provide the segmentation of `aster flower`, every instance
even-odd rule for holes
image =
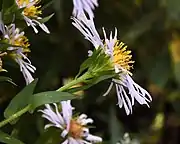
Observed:
[[[62,110],[63,111],[59,112],[57,104],[54,103],[54,108],[49,105],[50,104],[45,104],[45,109],[43,110],[38,110],[43,113],[42,117],[46,118],[47,120],[51,122],[51,123],[46,125],[45,128],[54,127],[59,128],[62,130],[61,137],[65,139],[63,143],[61,144],[77,144],[75,143],[82,144],[90,144],[95,143],[102,142],[102,138],[90,134],[88,129],[87,126],[88,123],[93,123],[93,121],[91,118],[87,118],[87,115],[83,114],[82,114],[79,116],[73,117],[73,108],[70,103],[71,101],[69,100],[67,101],[65,101],[61,102]]]
[[[31,63],[31,61],[27,58],[28,57],[24,54],[30,51],[28,47],[29,47],[28,39],[24,36],[24,32],[20,32],[20,30],[14,26],[16,25],[14,24],[12,24],[8,26],[5,26],[1,20],[0,25],[0,31],[2,32],[3,36],[3,37],[1,40],[5,42],[5,43],[11,45],[7,48],[7,52],[5,52],[9,55],[19,64],[20,68],[21,71],[25,79],[27,85],[33,81],[33,78],[30,72],[34,73],[36,69]]]
[[[112,33],[111,31],[109,39],[107,37],[105,31],[103,27],[104,39],[104,44],[101,39],[99,35],[96,30],[93,19],[92,18],[88,19],[87,19],[85,15],[81,15],[81,19],[78,19],[74,17],[72,18],[74,21],[72,24],[86,37],[84,38],[88,40],[92,43],[96,49],[101,48],[102,48],[107,55],[110,56],[111,61],[114,68],[114,70],[119,76],[119,78],[113,78],[111,83],[107,91],[104,95],[105,96],[109,93],[113,86],[114,85],[115,85],[118,99],[118,104],[120,108],[124,107],[125,110],[127,115],[128,115],[133,112],[132,111],[132,107],[134,104],[135,100],[142,105],[144,104],[148,106],[149,108],[148,102],[152,101],[152,99],[149,93],[144,89],[136,83],[134,82],[132,78],[132,74],[130,71],[133,66],[131,65],[135,62],[131,60],[132,56],[131,55],[131,51],[127,50],[127,46],[122,42],[117,41],[117,29],[115,29],[115,33],[113,38]]]
[[[86,12],[90,18],[93,18],[94,16],[93,9],[94,11],[95,7],[98,7],[98,0],[73,0],[73,4],[74,6],[73,10],[73,14],[75,17],[79,17],[81,14]]]
[[[40,11],[41,6],[38,6],[38,5],[40,1],[41,0],[16,0],[17,7],[18,6],[20,9],[23,8],[25,9],[22,11],[22,15],[24,18],[24,19],[28,26],[30,26],[34,29],[35,33],[38,33],[38,31],[36,27],[38,24],[46,33],[50,33],[48,29],[45,25],[46,24],[44,24],[38,21],[42,19],[40,16],[42,13],[41,9]]]

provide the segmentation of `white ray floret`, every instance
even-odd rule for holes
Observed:
[[[73,7],[74,5],[73,10],[73,14],[75,17],[79,17],[82,13],[87,13],[90,18],[93,18],[94,16],[93,9],[94,11],[95,7],[98,7],[98,0],[73,0]]]

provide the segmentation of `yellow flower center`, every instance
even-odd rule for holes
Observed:
[[[130,65],[134,63],[135,62],[130,59],[132,58],[131,51],[129,50],[127,50],[127,46],[122,42],[119,43],[118,40],[115,44],[113,51],[113,61],[114,65],[116,65],[128,71],[134,66]]]
[[[20,36],[14,40],[11,39],[13,38],[10,38],[9,43],[9,44],[17,46],[19,46],[23,49],[23,53],[26,55],[27,52],[30,52],[30,49],[28,48],[30,45],[27,38],[24,36]],[[16,56],[21,57],[19,54],[14,51],[10,52],[9,55],[13,57],[18,57]]]
[[[19,36],[16,40],[15,38],[13,45],[18,46],[20,46],[24,48],[28,48],[30,45],[26,36]]]
[[[21,8],[25,7],[24,11],[23,9],[23,14],[28,17],[35,17],[35,18],[42,13],[42,11],[38,9],[42,6],[36,6],[39,2],[39,0],[35,0],[32,2],[29,1],[31,0],[16,0],[18,6]]]
[[[79,124],[76,120],[71,120],[69,132],[72,137],[76,139],[81,138],[83,130],[83,126]]]

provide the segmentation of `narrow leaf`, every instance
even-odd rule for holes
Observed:
[[[10,103],[6,109],[4,113],[5,118],[7,118],[14,114],[25,107],[29,104],[30,97],[32,96],[33,92],[38,80],[37,79],[35,80],[24,88],[21,92],[20,92],[12,99]]]
[[[50,103],[54,103],[62,101],[69,100],[76,98],[74,95],[67,92],[53,91],[46,91],[48,92],[44,92],[38,93],[33,95],[31,101],[30,100],[31,107],[31,111],[32,111],[38,107],[42,105]]]
[[[41,23],[44,23],[48,21],[53,17],[54,13],[50,15],[41,19],[39,19],[37,20]]]

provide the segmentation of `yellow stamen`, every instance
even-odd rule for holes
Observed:
[[[23,48],[28,48],[30,45],[28,41],[27,37],[23,36],[19,36],[16,40],[15,39],[13,45],[18,46],[25,47]]]
[[[28,48],[30,45],[26,36],[20,36],[18,37],[14,40],[10,39],[9,42],[9,44],[17,46],[20,46],[22,49],[24,54],[26,55],[27,52],[30,52],[30,49]],[[16,57],[20,57],[21,59],[21,55],[20,55],[14,51],[13,51],[9,53],[10,56],[16,58]]]
[[[39,2],[39,0],[35,0],[32,2],[29,1],[31,0],[16,0],[18,6],[21,8],[25,7],[24,11],[23,9],[23,14],[28,17],[34,17],[34,18],[38,17],[38,15],[42,14],[42,11],[38,9],[42,7],[40,6],[36,6]]]
[[[130,65],[131,64],[135,63],[134,62],[134,61],[131,60],[132,57],[131,52],[130,50],[126,50],[127,48],[127,46],[122,42],[119,43],[118,40],[115,44],[113,52],[113,63],[118,66],[119,66],[128,71],[134,66]]]
[[[81,138],[81,137],[83,130],[83,126],[79,124],[76,120],[71,120],[69,132],[72,137],[76,139]]]

